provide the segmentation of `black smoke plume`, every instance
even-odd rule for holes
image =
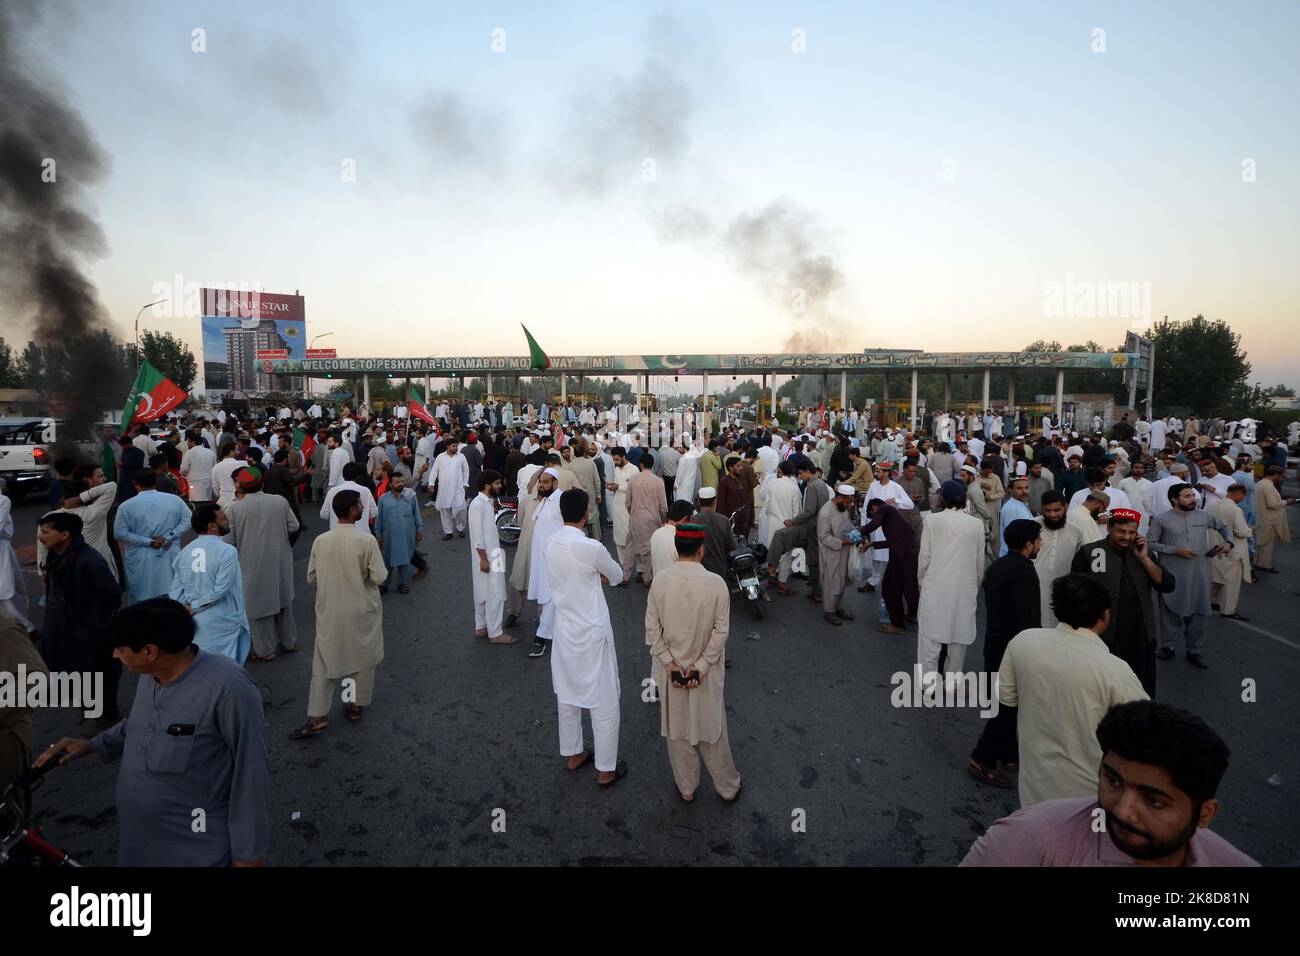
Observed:
[[[104,254],[107,243],[95,217],[87,211],[89,187],[100,181],[108,169],[105,155],[82,117],[51,84],[24,63],[20,39],[36,20],[34,3],[11,3],[0,9],[0,250],[0,287],[7,331],[12,335],[21,327],[30,329],[35,342],[46,347],[46,380],[38,386],[69,401],[66,423],[58,442],[88,438],[91,426],[125,394],[120,356],[110,336],[101,333],[109,319],[82,264],[86,258]]]

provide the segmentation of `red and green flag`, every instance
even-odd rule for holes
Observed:
[[[408,391],[408,413],[411,418],[416,418],[437,427],[437,423],[434,417],[429,411],[423,402],[419,401],[418,394],[412,385]]]
[[[296,428],[293,434],[292,445],[294,449],[299,450],[303,457],[305,462],[310,463],[313,451],[317,443],[310,433],[301,428]]]
[[[551,363],[549,358],[526,328],[521,324],[528,343],[530,354],[530,369],[545,370],[550,368]]]
[[[121,430],[124,434],[132,425],[156,420],[175,408],[188,397],[187,393],[148,362],[142,362],[123,409]]]

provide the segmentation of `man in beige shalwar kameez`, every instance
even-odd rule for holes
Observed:
[[[580,488],[588,494],[589,512],[585,533],[592,538],[600,541],[599,504],[603,496],[599,474],[593,459],[589,457],[587,441],[580,436],[572,441],[572,460],[563,464],[563,470],[573,476],[573,487]]]
[[[1228,488],[1225,498],[1211,497],[1204,507],[1233,532],[1230,540],[1218,532],[1214,533],[1223,543],[1233,545],[1232,550],[1218,555],[1211,562],[1211,602],[1222,616],[1241,621],[1249,621],[1237,609],[1242,583],[1250,580],[1249,542],[1252,530],[1240,506],[1248,490],[1243,484],[1235,483]]]
[[[842,620],[852,620],[854,616],[840,606],[848,578],[849,559],[852,553],[849,537],[853,529],[849,511],[856,497],[856,489],[846,483],[835,486],[836,495],[820,508],[816,521],[817,544],[819,551],[820,566],[819,570],[823,600],[824,618],[828,623],[838,626]]]
[[[628,540],[621,557],[624,584],[630,580],[641,565],[641,580],[648,586],[652,583],[653,571],[650,549],[650,540],[656,530],[662,526],[667,517],[668,509],[665,487],[661,479],[652,472],[654,456],[647,450],[641,457],[639,473],[629,481],[627,492],[627,506],[629,514]]]
[[[504,627],[509,628],[513,626],[524,609],[528,587],[530,557],[536,510],[546,498],[538,492],[536,481],[530,481],[531,490],[521,489],[518,501],[516,521],[520,529],[520,536],[516,544],[514,558],[508,581],[508,597]]]
[[[729,749],[724,698],[725,647],[729,629],[730,597],[726,582],[702,566],[705,532],[702,526],[679,523],[675,539],[679,560],[654,578],[649,593],[645,623],[652,654],[665,677],[660,688],[661,735],[666,738],[674,778],[683,801],[692,801],[699,782],[699,762],[702,757],[721,798],[731,803],[740,795],[741,779]]]
[[[325,731],[334,693],[340,680],[346,679],[343,691],[346,717],[354,721],[361,719],[363,708],[371,704],[376,667],[384,658],[381,596],[379,590],[388,575],[379,545],[372,534],[358,534],[352,526],[362,518],[363,508],[359,493],[348,489],[335,494],[332,507],[338,519],[338,526],[314,539],[307,571],[308,584],[316,586],[316,637],[308,704],[308,722],[289,735],[296,740]]]

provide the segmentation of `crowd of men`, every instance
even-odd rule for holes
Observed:
[[[123,775],[150,782],[119,798],[123,863],[261,863],[267,852],[265,741],[260,699],[245,670],[298,650],[293,555],[309,503],[329,527],[312,540],[306,580],[315,590],[315,636],[305,722],[290,735],[300,740],[326,732],[336,700],[353,722],[371,706],[384,650],[384,594],[406,595],[436,557],[422,549],[427,512],[437,511],[442,541],[468,537],[476,638],[510,647],[532,603],[537,617],[527,655],[550,662],[562,755],[570,772],[593,762],[598,786],[615,786],[629,771],[619,756],[619,674],[604,587],[645,587],[647,663],[675,782],[683,802],[695,800],[702,759],[722,800],[738,800],[742,781],[729,747],[724,696],[734,550],[749,547],[777,600],[802,592],[828,628],[852,627],[846,590],[879,594],[879,633],[916,636],[916,679],[923,692],[953,694],[970,675],[963,665],[985,604],[984,673],[998,676],[998,712],[985,725],[966,768],[981,784],[1018,789],[1023,810],[990,828],[966,862],[1088,862],[1083,822],[1100,803],[1112,825],[1102,861],[1251,862],[1208,830],[1228,747],[1195,716],[1155,702],[1159,665],[1182,649],[1191,666],[1209,668],[1206,622],[1212,612],[1241,622],[1241,588],[1272,574],[1275,543],[1290,540],[1283,485],[1287,447],[1249,422],[1117,421],[1108,435],[1063,430],[1048,417],[1032,435],[1024,414],[927,413],[920,431],[884,427],[859,411],[800,410],[786,429],[573,404],[450,401],[389,411],[284,407],[254,421],[204,409],[130,430],[97,465],[60,460],[37,538],[45,611],[38,631],[21,593],[0,592],[6,634],[37,642],[50,671],[103,671],[107,701],[94,739],[62,739],[37,759],[122,754]],[[200,775],[223,794],[220,826],[193,848],[182,837],[169,772]],[[1,772],[31,760],[30,713],[15,722]],[[1179,809],[1157,819],[1123,792],[1160,784]],[[129,719],[117,709],[121,667],[142,675]],[[148,730],[180,712],[203,715],[160,740]],[[16,561],[0,540],[0,589]],[[512,554],[499,538],[503,525],[519,535]],[[581,711],[590,711],[593,747],[584,741]]]

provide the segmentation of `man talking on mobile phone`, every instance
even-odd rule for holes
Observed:
[[[1153,558],[1145,538],[1136,533],[1141,514],[1129,509],[1117,509],[1111,513],[1106,538],[1086,544],[1076,552],[1071,567],[1072,572],[1092,575],[1107,587],[1111,602],[1110,625],[1101,636],[1111,653],[1126,661],[1135,673],[1149,697],[1154,697],[1156,682],[1155,653],[1158,632],[1157,627],[1158,600],[1153,594],[1168,594],[1174,590],[1176,583],[1174,573]]]

